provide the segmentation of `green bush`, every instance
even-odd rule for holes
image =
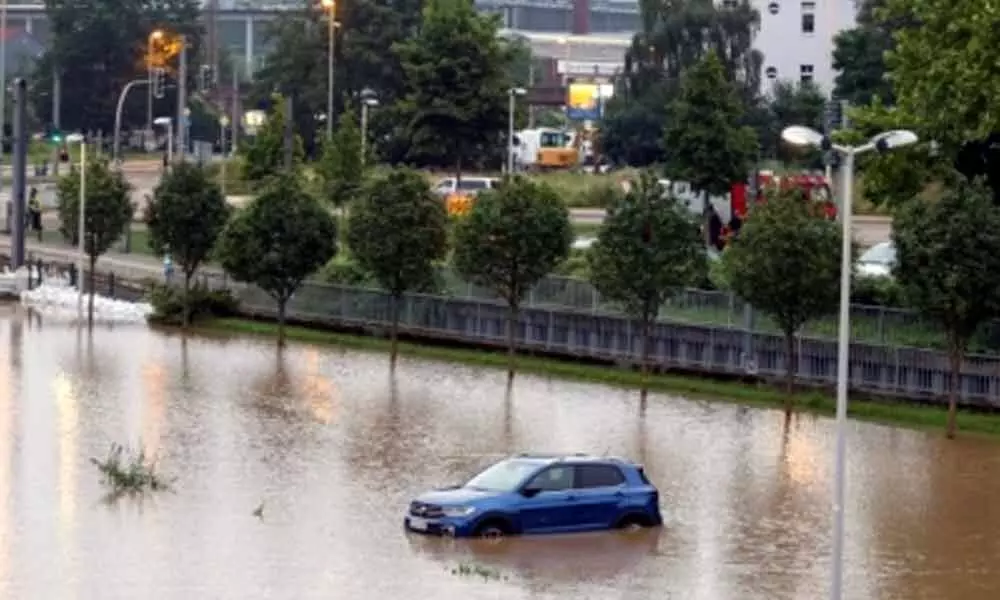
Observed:
[[[589,279],[589,267],[585,250],[571,250],[569,257],[557,266],[553,272],[554,275],[577,278],[586,280]]]
[[[903,308],[905,305],[900,286],[891,277],[869,277],[863,276],[854,278],[851,291],[851,301],[855,304]]]
[[[620,185],[606,181],[601,181],[587,187],[578,193],[570,195],[563,195],[568,206],[574,207],[591,208],[608,208],[613,202],[622,192]]]
[[[239,308],[239,301],[227,290],[212,290],[200,284],[195,284],[190,290],[190,316],[192,324],[200,319],[229,317],[238,314]],[[175,286],[155,283],[150,286],[148,294],[148,300],[154,310],[150,320],[157,323],[171,325],[183,325],[183,290]]]
[[[319,278],[328,283],[339,285],[363,287],[378,287],[372,279],[360,266],[357,262],[348,258],[338,255],[330,260],[320,271]]]

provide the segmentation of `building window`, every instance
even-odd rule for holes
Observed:
[[[805,34],[813,34],[815,31],[815,2],[801,2],[801,31]]]
[[[810,83],[814,81],[814,69],[813,65],[808,64],[800,65],[800,82],[805,83]]]
[[[723,8],[728,9],[733,9],[737,8],[738,3],[737,0],[723,0],[722,3]]]
[[[778,2],[771,2],[768,6],[768,11],[773,15],[779,14],[778,13],[780,9],[780,6]]]
[[[768,66],[765,72],[767,78],[772,80],[777,78],[778,72],[775,66]]]

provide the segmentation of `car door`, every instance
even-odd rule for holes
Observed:
[[[525,533],[547,533],[563,531],[572,525],[570,514],[575,497],[573,493],[573,467],[569,465],[553,465],[540,472],[527,482],[524,488],[536,488],[540,491],[532,497],[522,497],[519,508],[522,528]]]
[[[577,520],[572,526],[577,529],[603,529],[612,525],[626,499],[624,491],[625,476],[617,466],[609,464],[581,464],[575,466],[574,491]]]

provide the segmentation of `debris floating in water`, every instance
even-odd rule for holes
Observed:
[[[20,295],[22,304],[32,307],[46,316],[75,320],[77,316],[78,291],[66,278],[51,278],[34,289],[22,291]],[[151,304],[140,302],[135,303],[115,299],[95,294],[94,299],[94,322],[109,324],[144,324],[153,310]],[[89,302],[85,296],[84,303]]]

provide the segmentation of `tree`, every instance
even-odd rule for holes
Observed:
[[[429,0],[425,6],[422,25],[416,35],[396,46],[406,78],[407,93],[399,107],[406,126],[406,135],[410,142],[408,160],[421,165],[453,166],[459,177],[464,163],[469,166],[496,154],[496,149],[502,147],[502,136],[507,124],[508,65],[512,59],[509,46],[498,39],[500,24],[498,15],[481,15],[468,0]]]
[[[909,304],[943,329],[947,337],[951,373],[948,398],[947,436],[953,439],[956,429],[956,410],[961,387],[961,370],[969,341],[980,325],[998,314],[1000,294],[1000,214],[983,182],[955,181],[938,202],[914,201],[903,207],[894,217],[892,239],[896,248],[897,258],[894,273]]]
[[[603,297],[619,304],[630,317],[635,320],[641,335],[640,367],[642,374],[642,399],[646,399],[651,329],[658,316],[661,307],[667,299],[705,277],[707,271],[706,254],[699,226],[684,203],[665,193],[653,174],[646,172],[627,194],[618,197],[611,206],[599,230],[596,241],[588,254],[591,281]]]
[[[89,275],[88,326],[92,327],[93,317],[95,270],[97,259],[109,250],[114,243],[119,240],[133,217],[134,208],[130,200],[131,187],[120,171],[111,169],[106,160],[93,159],[86,166],[85,180],[84,249],[89,261]],[[80,177],[75,168],[69,174],[60,179],[57,185],[58,207],[61,235],[74,246],[79,245]],[[82,272],[78,277],[77,285],[82,286]]]
[[[265,123],[258,132],[248,143],[245,150],[244,171],[244,178],[250,181],[258,182],[285,172],[285,129],[286,119],[284,98],[276,94],[271,96],[271,107]],[[295,134],[293,144],[293,165],[298,166],[304,157],[301,137]]]
[[[507,342],[508,346],[508,380],[513,380],[515,367],[515,342],[521,302],[530,289],[568,256],[573,237],[568,210],[552,187],[520,177],[507,178],[499,188],[479,195],[468,214],[459,221],[454,230],[454,251],[453,262],[458,271],[470,282],[492,290],[508,304]]]
[[[608,103],[606,115],[599,132],[601,152],[613,163],[639,167],[645,167],[663,161],[664,155],[663,141],[664,127],[667,121],[667,94],[655,94],[649,93],[638,99],[633,99],[626,96],[612,98]]]
[[[790,414],[797,360],[795,336],[806,323],[836,310],[839,297],[842,237],[838,224],[829,220],[806,199],[800,189],[769,190],[766,202],[754,206],[740,232],[723,254],[723,266],[729,286],[737,296],[770,316],[783,334],[786,348],[786,385],[788,393],[785,404],[786,415]]]
[[[722,65],[714,52],[709,52],[704,59],[685,74],[680,95],[670,108],[670,120],[665,131],[664,146],[667,155],[666,174],[670,179],[688,182],[693,190],[711,195],[721,195],[729,192],[733,182],[744,180],[756,157],[757,143],[753,131],[741,125],[743,110],[731,84],[726,81]]]
[[[183,274],[183,324],[186,328],[190,323],[190,282],[196,271],[207,259],[215,246],[218,237],[229,219],[230,210],[219,187],[204,169],[191,163],[179,163],[166,173],[155,190],[147,208],[146,218],[149,234],[149,247],[157,255],[169,254]]]
[[[200,3],[196,0],[45,0],[45,9],[51,38],[46,52],[38,63],[33,85],[40,92],[31,95],[37,113],[51,123],[53,71],[60,71],[63,98],[84,98],[84,102],[62,102],[61,125],[68,130],[112,130],[118,96],[128,82],[145,76],[149,33],[159,28],[170,34],[184,34],[187,39],[191,64],[197,64],[202,28],[200,22]],[[145,95],[134,93],[130,97],[123,112],[123,127],[145,124]]]
[[[879,12],[885,4],[885,0],[861,0],[855,28],[842,31],[834,37],[833,66],[838,73],[835,81],[834,96],[856,106],[868,105],[874,102],[887,105],[893,104],[892,84],[886,76],[885,54],[893,48],[892,33],[894,27],[880,18]]]
[[[283,173],[270,181],[264,192],[231,219],[223,230],[218,243],[217,253],[225,270],[238,281],[254,284],[274,299],[277,305],[279,332],[278,347],[285,345],[285,324],[287,303],[305,280],[335,254],[337,228],[333,218],[320,203],[303,190],[297,176]]]
[[[351,111],[347,111],[342,114],[337,128],[332,139],[324,142],[322,155],[316,169],[323,186],[322,198],[332,206],[342,207],[348,204],[356,196],[364,178],[364,169],[361,133],[358,127],[356,115]]]
[[[391,296],[391,364],[394,369],[396,363],[399,311],[403,296],[407,291],[426,289],[433,284],[435,276],[434,262],[443,258],[447,250],[448,234],[448,218],[443,202],[431,192],[426,179],[421,173],[409,170],[394,170],[364,186],[349,219],[348,242],[352,254],[364,271],[368,272]]]

